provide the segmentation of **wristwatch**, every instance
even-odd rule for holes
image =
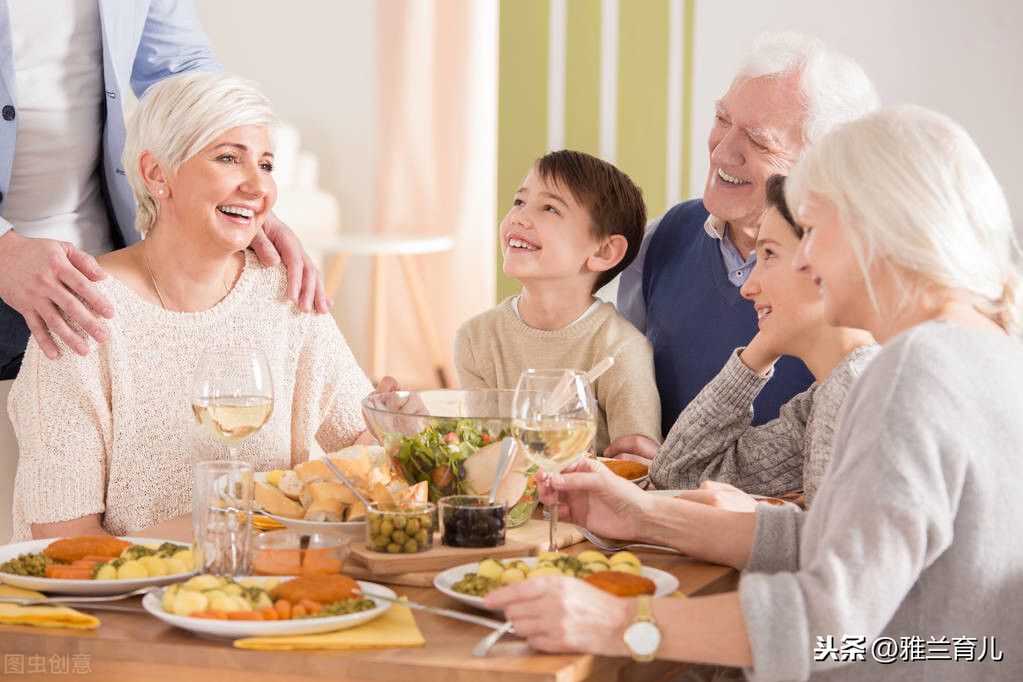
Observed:
[[[651,597],[647,595],[638,596],[636,615],[633,623],[625,630],[624,637],[625,644],[631,652],[634,659],[639,662],[648,662],[654,660],[654,654],[659,646],[661,639],[661,634],[653,617]]]

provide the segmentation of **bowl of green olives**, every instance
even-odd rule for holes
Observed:
[[[430,502],[410,501],[374,502],[366,512],[367,548],[373,551],[396,554],[403,553],[416,553],[431,549],[433,544],[433,533],[435,529],[436,505]]]

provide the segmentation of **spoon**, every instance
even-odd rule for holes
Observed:
[[[570,390],[573,373],[567,370],[553,390],[545,408],[546,414],[554,414],[561,411],[565,405],[572,397]],[[593,382],[614,365],[614,357],[606,356],[589,370],[584,376],[584,381],[589,384]]]
[[[322,459],[328,467],[353,494],[364,504],[366,509],[370,509],[371,504],[353,484],[348,480],[346,476],[342,474],[330,460],[327,456]]]
[[[502,440],[502,444],[489,497],[488,504],[493,505],[495,501],[495,497],[500,483],[505,473],[505,471],[515,449],[516,443],[512,437],[507,437]]]

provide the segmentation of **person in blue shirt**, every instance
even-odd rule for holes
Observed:
[[[135,202],[120,161],[125,137],[122,101],[129,88],[139,97],[152,85],[172,75],[195,70],[220,71],[190,0],[113,0],[36,2],[29,0],[0,0],[0,380],[16,377],[30,331],[47,357],[56,358],[57,348],[49,334],[54,334],[82,356],[89,351],[87,341],[72,329],[69,319],[100,343],[108,337],[101,318],[114,316],[113,309],[93,284],[106,276],[93,257],[139,240],[134,228]],[[329,306],[319,274],[292,231],[272,215],[250,246],[266,265],[283,261],[289,269],[288,295],[304,310],[328,311]]]
[[[765,33],[757,38],[724,96],[715,105],[715,121],[708,140],[710,167],[703,197],[678,204],[648,225],[639,256],[621,275],[617,301],[620,312],[649,338],[654,348],[656,378],[662,406],[662,429],[666,435],[682,410],[719,371],[734,348],[746,345],[757,331],[757,316],[752,303],[741,296],[740,289],[754,266],[757,231],[766,209],[765,184],[770,175],[786,173],[806,148],[836,124],[859,117],[879,106],[877,93],[860,65],[812,37],[793,33]],[[775,366],[775,377],[754,401],[754,426],[777,418],[780,406],[812,384],[813,376],[800,360],[786,356]],[[619,445],[636,454],[642,450],[635,444],[624,442]]]

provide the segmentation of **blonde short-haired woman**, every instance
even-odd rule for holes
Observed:
[[[753,546],[717,547],[724,560],[745,568],[737,593],[653,601],[653,614],[662,634],[656,656],[744,667],[755,680],[804,680],[821,672],[829,680],[927,679],[932,680],[1023,678],[1023,592],[1019,589],[1023,547],[1018,522],[1023,517],[1022,420],[1023,346],[1020,336],[1020,256],[1004,194],[971,138],[949,118],[916,106],[871,113],[828,134],[800,160],[789,176],[787,198],[806,233],[794,267],[809,268],[823,292],[826,314],[833,324],[868,329],[883,347],[849,393],[835,435],[834,452],[815,504],[805,513],[761,503],[756,510]],[[516,583],[486,596],[487,607],[504,607],[517,632],[537,648],[629,655],[623,634],[636,617],[637,601],[614,598],[576,580],[548,577]],[[677,505],[677,517],[651,502],[617,510],[639,527],[655,526],[667,535],[694,516],[695,502],[669,500]],[[584,488],[586,475],[553,476],[546,484],[557,488],[569,520],[583,519],[601,492]]]
[[[330,316],[300,314],[286,296],[285,266],[263,267],[246,248],[275,203],[272,133],[276,121],[268,101],[249,83],[229,75],[197,72],[168,78],[147,91],[128,129],[124,161],[139,207],[137,225],[145,240],[99,259],[111,277],[97,284],[119,312],[108,324],[109,340],[85,356],[63,351],[57,360],[46,360],[32,340],[10,397],[9,410],[20,443],[14,507],[15,539],[90,533],[127,534],[188,512],[191,504],[191,467],[194,461],[223,456],[223,450],[197,428],[189,409],[188,385],[201,351],[208,346],[257,346],[269,356],[275,391],[274,413],[263,429],[240,446],[240,456],[262,470],[289,467],[306,458],[314,438],[328,451],[352,444],[364,431],[359,401],[373,390]]]

